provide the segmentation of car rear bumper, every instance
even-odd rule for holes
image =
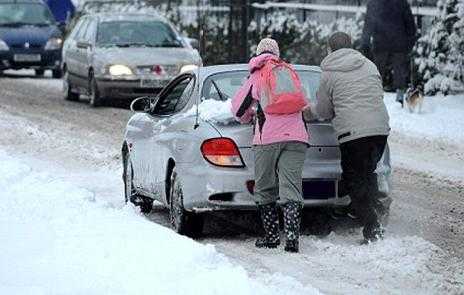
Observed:
[[[208,167],[193,167],[186,165],[179,164],[178,172],[181,176],[184,193],[184,206],[186,210],[199,213],[211,211],[230,210],[256,210],[256,206],[253,195],[249,191],[247,187],[247,182],[254,179],[252,171],[247,168],[239,169]],[[348,195],[342,198],[331,196],[322,197],[319,195],[304,195],[304,207],[324,207],[347,206],[351,201]],[[305,178],[305,181],[321,180],[318,178]],[[187,174],[182,176],[182,171]],[[333,181],[338,181],[334,178]]]
[[[101,96],[106,98],[113,99],[133,99],[144,96],[154,96],[160,92],[161,90],[169,81],[163,81],[156,87],[141,87],[141,79],[127,80],[119,79],[97,78],[97,85]]]
[[[0,70],[15,69],[59,69],[61,66],[61,50],[54,50],[32,49],[11,49],[7,51],[0,51]],[[30,61],[21,61],[15,60],[15,55],[25,55],[40,56],[40,60]]]

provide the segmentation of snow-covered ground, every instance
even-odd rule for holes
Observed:
[[[405,108],[401,108],[400,104],[395,102],[396,94],[386,93],[385,100],[390,117],[390,123],[393,135],[389,141],[392,148],[392,160],[395,166],[403,167],[417,171],[421,171],[435,177],[449,179],[464,184],[464,171],[463,167],[464,159],[464,95],[443,97],[439,96],[425,98],[422,111],[411,113]]]
[[[0,254],[0,294],[194,294],[316,294],[320,293],[310,286],[303,286],[293,278],[279,274],[265,274],[252,278],[241,266],[232,264],[224,255],[220,254],[210,245],[204,245],[179,235],[164,227],[148,221],[133,206],[122,206],[120,182],[113,174],[108,175],[107,171],[95,172],[83,182],[75,175],[71,175],[49,164],[31,159],[20,160],[0,151],[0,187],[2,187],[0,209],[0,243],[2,247]],[[97,183],[103,181],[107,184],[113,197],[113,202],[104,201],[93,189]]]
[[[448,221],[455,223],[455,216],[464,216],[462,200],[448,206],[454,200],[454,189],[449,192],[439,181],[431,180],[431,191],[418,189],[410,191],[406,183],[412,181],[412,188],[420,185],[414,173],[419,171],[455,181],[463,181],[463,142],[457,140],[464,125],[459,119],[464,113],[464,97],[427,98],[423,114],[410,114],[395,103],[392,94],[386,96],[393,132],[390,141],[395,169],[402,166],[413,172],[396,181],[394,206],[386,239],[370,246],[359,246],[359,230],[339,229],[326,237],[302,236],[302,253],[295,255],[285,254],[282,249],[272,250],[255,249],[253,235],[214,234],[196,241],[177,235],[167,228],[166,212],[156,210],[146,217],[123,202],[120,161],[117,156],[124,122],[129,114],[124,110],[105,108],[95,110],[82,103],[63,102],[60,92],[61,82],[52,79],[13,78],[0,82],[0,128],[5,131],[0,146],[0,246],[0,294],[267,294],[435,294],[464,294],[463,257],[444,250],[447,243],[458,242],[451,249],[459,249],[461,239],[448,232]],[[456,134],[426,127],[428,121],[435,121],[444,130],[456,130]],[[430,196],[434,192],[437,202],[447,205],[434,207],[426,201]]]

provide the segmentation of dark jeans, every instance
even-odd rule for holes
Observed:
[[[349,194],[352,201],[351,206],[354,210],[356,215],[360,218],[364,225],[375,223],[378,221],[378,215],[376,211],[381,205],[378,200],[379,196],[377,177],[375,171],[380,160],[384,152],[387,141],[387,136],[374,136],[370,137],[365,137],[340,144],[341,156],[342,175],[341,196]]]
[[[408,82],[410,73],[410,64],[409,55],[407,52],[401,53],[379,52],[374,52],[374,59],[380,73],[382,77],[384,83],[384,87],[386,86],[388,77],[393,69],[393,87],[395,90],[399,89],[406,90],[408,86]]]

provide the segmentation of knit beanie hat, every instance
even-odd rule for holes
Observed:
[[[277,42],[273,39],[269,38],[263,38],[259,43],[257,47],[256,54],[259,55],[265,52],[268,52],[273,54],[279,57],[280,55],[279,47]]]

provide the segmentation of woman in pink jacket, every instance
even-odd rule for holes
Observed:
[[[302,171],[308,144],[308,135],[301,111],[304,106],[300,104],[298,110],[292,113],[275,111],[267,112],[264,106],[269,104],[269,77],[266,73],[268,65],[282,63],[279,57],[279,48],[276,41],[266,37],[259,44],[257,48],[257,56],[251,59],[249,63],[250,76],[234,97],[232,101],[232,111],[235,117],[242,123],[250,123],[255,117],[255,130],[253,142],[253,147],[255,155],[255,198],[263,224],[265,236],[256,241],[256,247],[276,248],[280,244],[279,221],[276,203],[279,198],[282,203],[282,208],[284,220],[284,230],[286,237],[285,251],[292,252],[299,252],[299,235],[301,212],[303,206],[302,189]],[[291,79],[282,79],[289,85],[293,85]],[[278,83],[274,87],[278,88],[286,87]],[[293,75],[295,81],[299,83],[299,79]],[[292,68],[289,72],[295,74]],[[280,107],[285,109],[285,104]]]

